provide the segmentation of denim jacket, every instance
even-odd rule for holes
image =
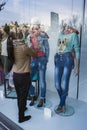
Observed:
[[[44,52],[47,59],[48,62],[49,54],[49,45],[48,38],[49,38],[45,32],[41,32],[38,36],[37,34],[37,38],[39,51]],[[31,43],[32,35],[31,33],[30,33],[25,40],[25,41],[28,46],[28,47],[33,46],[31,45],[36,43]]]

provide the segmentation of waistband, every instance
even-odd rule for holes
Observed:
[[[28,74],[29,76],[30,72],[26,72],[22,73],[13,72],[13,74],[22,75],[27,75]]]
[[[45,53],[41,51],[37,53],[37,57],[44,56],[45,54]]]
[[[67,52],[63,53],[55,53],[60,56],[63,55],[61,56],[66,55],[72,55],[72,52]]]

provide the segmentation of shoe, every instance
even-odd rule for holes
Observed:
[[[39,104],[38,103],[37,107],[42,107],[45,102],[45,99],[40,99]]]
[[[58,106],[58,108],[54,111],[58,114],[66,111],[66,107],[64,106]]]
[[[14,91],[15,89],[15,88],[9,85],[8,84],[8,88],[6,88],[10,91]]]
[[[34,105],[35,97],[33,95],[31,98],[31,101],[29,105],[32,106]]]
[[[19,119],[19,123],[23,123],[21,122],[27,121],[31,119],[31,118],[30,114],[29,116],[24,116],[23,118]]]
[[[29,108],[25,107],[24,111],[25,111]]]

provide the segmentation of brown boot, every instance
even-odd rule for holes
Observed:
[[[37,107],[42,107],[45,102],[45,99],[40,99],[39,104],[38,103]]]
[[[31,101],[29,105],[32,106],[34,105],[35,97],[33,95],[31,98]]]
[[[58,106],[58,107],[55,111],[57,114],[62,113],[63,111],[63,114],[66,110],[66,106]]]

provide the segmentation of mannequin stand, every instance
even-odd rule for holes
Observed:
[[[67,104],[66,109],[64,112],[58,113],[54,112],[57,114],[61,116],[72,116],[75,112],[74,108],[72,106],[68,106]],[[55,106],[54,111],[56,110],[58,106]]]

